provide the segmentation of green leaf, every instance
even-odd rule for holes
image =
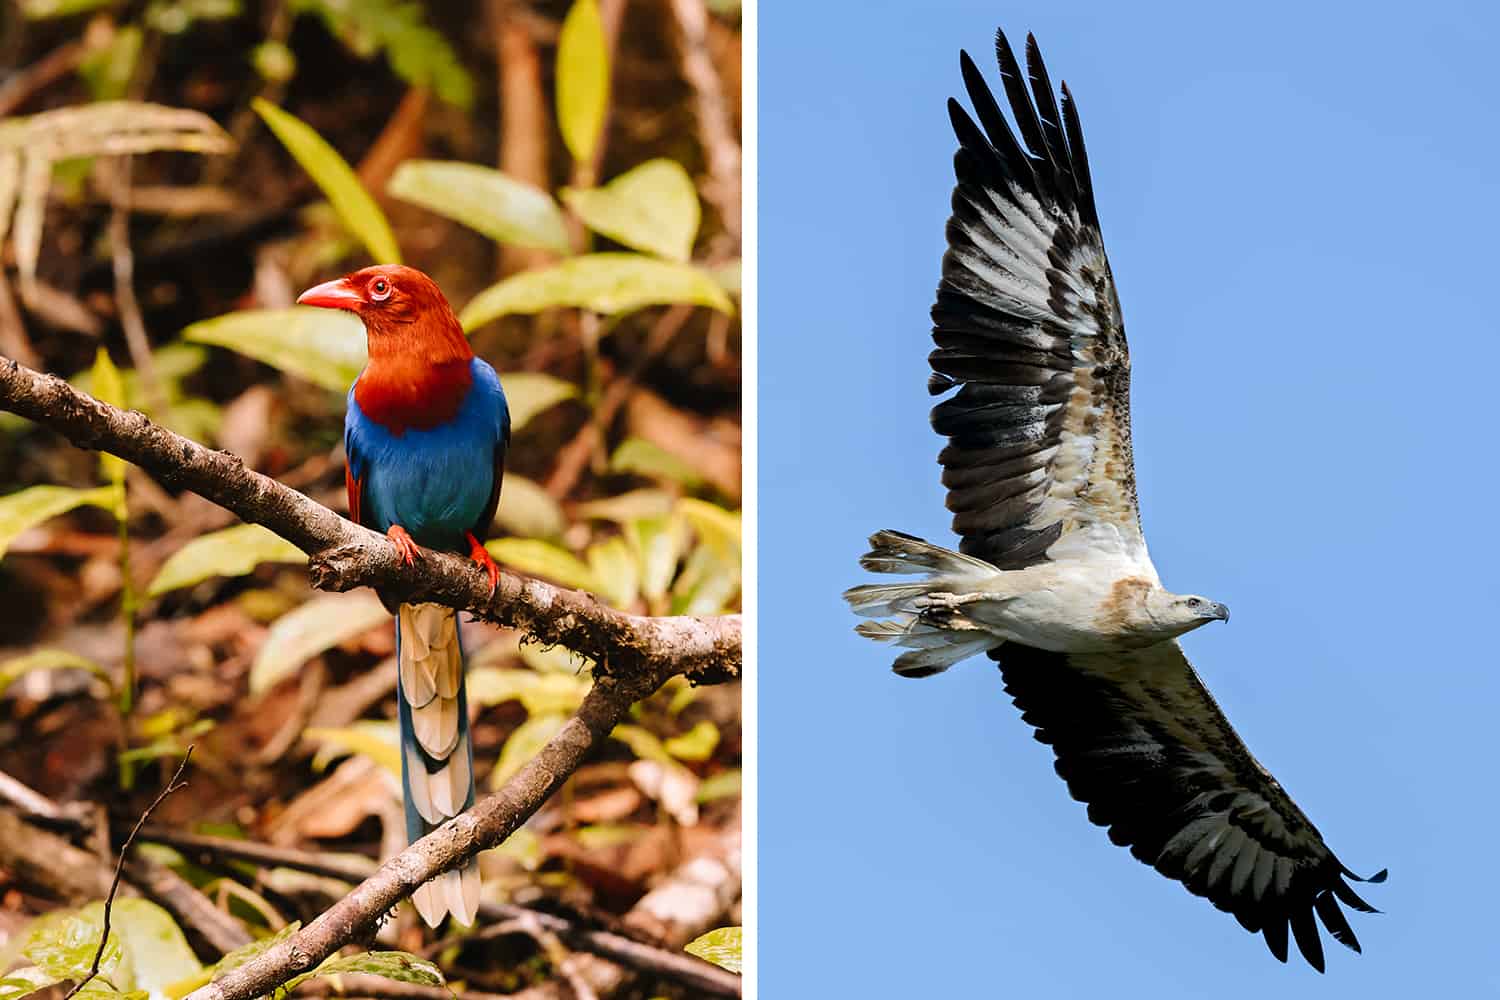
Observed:
[[[680,766],[656,736],[647,729],[631,723],[617,724],[611,733],[611,737],[626,744],[639,759],[655,761],[675,768]]]
[[[399,249],[388,222],[377,204],[361,184],[349,164],[311,127],[290,113],[257,96],[252,102],[254,108],[271,130],[323,192],[330,202],[347,230],[362,242],[376,263],[400,263]]]
[[[0,978],[0,1000],[19,1000],[60,980],[47,974],[35,966],[28,966],[13,971]]]
[[[641,575],[635,556],[623,538],[617,536],[590,546],[586,553],[588,564],[600,587],[600,593],[613,607],[627,609],[634,604],[639,594]]]
[[[278,989],[278,995],[288,995],[296,986],[313,978],[343,973],[354,973],[372,975],[396,981],[432,987],[446,985],[441,973],[435,964],[405,952],[395,951],[376,951],[341,957],[332,957],[311,972],[294,977]]]
[[[712,722],[705,720],[699,722],[687,733],[669,738],[662,743],[667,753],[678,760],[698,762],[709,760],[720,741],[720,734],[717,726]]]
[[[504,478],[501,498],[496,513],[495,522],[512,535],[534,538],[554,538],[562,534],[566,526],[566,520],[559,505],[544,488],[532,480],[508,473]]]
[[[109,938],[100,967],[97,989],[92,982],[79,996],[97,998],[131,996],[162,998],[168,985],[200,972],[201,967],[171,915],[155,904],[142,898],[120,898],[113,903]],[[88,904],[77,911],[52,913],[34,922],[22,951],[26,958],[54,979],[81,979],[88,973],[103,930],[103,901]]]
[[[513,373],[500,377],[510,413],[512,434],[517,433],[538,414],[567,399],[576,397],[578,393],[577,387],[572,383],[545,373]]]
[[[689,260],[700,221],[700,204],[692,180],[678,163],[669,159],[659,158],[645,162],[595,189],[563,189],[562,199],[590,229],[634,249],[684,263]]]
[[[531,716],[511,734],[504,745],[498,760],[488,779],[489,788],[493,791],[498,789],[544,746],[562,727],[569,717],[560,713]]]
[[[728,564],[738,565],[741,557],[741,515],[700,499],[688,497],[680,500],[677,508],[691,526],[700,540],[711,547],[718,556]]]
[[[470,301],[459,317],[467,331],[505,315],[534,313],[554,307],[579,307],[606,314],[622,313],[647,306],[680,303],[706,306],[731,315],[734,311],[733,303],[707,273],[693,266],[627,253],[598,253],[574,257],[547,268],[524,271],[487,288]]]
[[[603,125],[609,98],[610,74],[608,49],[602,21],[596,0],[575,0],[563,23],[558,41],[556,73],[556,91],[558,123],[566,145],[575,160],[582,163],[592,163]]]
[[[251,667],[249,687],[251,694],[259,694],[271,688],[315,656],[390,619],[390,614],[373,594],[360,592],[324,595],[311,600],[276,620]]]
[[[518,700],[530,716],[567,714],[575,711],[592,685],[588,677],[555,672],[541,673],[531,670],[510,668],[480,667],[469,672],[467,683],[467,697],[474,703],[487,706]]]
[[[116,0],[22,0],[20,6],[23,16],[29,20],[39,20],[64,17],[89,12],[113,5]]]
[[[331,32],[359,57],[368,58],[383,49],[394,73],[413,86],[433,90],[441,99],[466,110],[472,105],[473,82],[456,53],[443,36],[424,21],[423,8],[429,5],[399,0],[292,0],[287,6],[295,13],[312,12],[318,14]]]
[[[561,210],[549,193],[484,165],[453,161],[409,160],[399,166],[385,188],[387,193],[466,225],[505,245],[545,249],[565,254],[571,251],[565,219]]]
[[[687,463],[653,443],[642,438],[630,437],[621,443],[610,458],[609,469],[613,472],[625,472],[645,477],[677,482],[686,487],[692,487],[701,482],[701,476]]]
[[[640,589],[648,601],[656,601],[666,595],[675,574],[685,540],[681,521],[674,517],[635,521],[625,526],[625,536],[635,554],[640,570]]]
[[[149,586],[148,596],[152,597],[217,576],[241,576],[249,573],[263,562],[304,563],[307,557],[299,548],[262,526],[253,524],[243,524],[200,536],[176,551],[162,566]]]
[[[293,921],[273,934],[250,943],[225,954],[218,962],[206,971],[211,974],[211,978],[215,978],[244,965],[300,929],[300,921]]]
[[[0,663],[0,694],[23,676],[36,670],[80,669],[90,672],[101,679],[112,688],[114,680],[106,669],[94,661],[62,649],[44,648]]]
[[[360,754],[370,758],[399,779],[402,766],[398,725],[392,720],[359,720],[346,727],[334,728],[313,727],[305,730],[304,737],[322,743],[312,762],[313,769],[320,771],[335,759],[350,754]]]
[[[697,799],[699,804],[740,795],[742,790],[742,775],[740,769],[732,769],[711,776],[703,780],[698,788]]]
[[[110,486],[86,489],[49,485],[38,485],[0,498],[0,558],[4,555],[11,543],[26,530],[83,505],[97,506],[109,510],[114,509],[115,489]]]
[[[182,334],[187,341],[225,347],[334,391],[345,392],[362,370],[367,360],[366,339],[362,323],[352,314],[343,311],[306,307],[283,309],[239,311],[188,325]]]
[[[560,645],[545,646],[534,641],[520,643],[518,651],[522,662],[532,669],[539,672],[575,675],[592,671],[596,663],[591,658]]]
[[[90,53],[79,63],[78,72],[85,82],[94,100],[99,101],[119,100],[126,96],[129,83],[135,69],[144,37],[142,30],[137,25],[127,25],[115,31],[108,44]]]
[[[743,930],[738,926],[720,928],[709,932],[697,938],[684,948],[687,952],[737,974],[742,973]]]
[[[566,587],[596,592],[601,589],[588,566],[571,553],[553,544],[536,539],[504,538],[489,541],[485,547],[495,559],[508,567],[525,574],[543,578]]]
[[[577,504],[571,509],[578,518],[607,520],[622,524],[641,519],[660,517],[670,514],[674,506],[674,499],[670,493],[657,489],[637,489],[616,496]]]

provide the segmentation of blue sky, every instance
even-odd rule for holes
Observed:
[[[1496,889],[1496,619],[1495,293],[1500,191],[1495,9],[1437,1],[1389,10],[1350,4],[1178,5],[932,2],[765,4],[760,14],[759,633],[759,973],[763,997],[1090,996],[1109,988],[1134,996],[1410,996],[1416,991],[1495,989]],[[863,579],[856,563],[869,531],[890,526],[952,544],[927,416],[928,311],[937,281],[955,146],[943,101],[961,93],[957,50],[965,46],[998,85],[990,40],[1000,24],[1017,44],[1035,30],[1054,81],[1066,78],[1080,104],[1107,246],[1121,293],[1134,364],[1134,436],[1145,531],[1166,586],[1226,601],[1235,618],[1189,635],[1186,649],[1237,729],[1356,872],[1390,866],[1390,882],[1364,893],[1384,915],[1352,915],[1364,956],[1327,941],[1328,982],[1299,962],[1279,966],[1256,936],[1111,845],[1068,794],[985,660],[918,682],[893,676],[888,651],[853,635],[840,590]]]

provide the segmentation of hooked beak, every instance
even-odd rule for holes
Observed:
[[[1230,615],[1228,607],[1221,603],[1213,603],[1206,609],[1208,618],[1228,622]]]
[[[303,292],[296,300],[298,304],[354,311],[364,304],[363,298],[345,279],[340,278],[317,285]]]

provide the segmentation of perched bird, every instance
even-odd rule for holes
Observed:
[[[959,142],[948,241],[933,317],[930,392],[949,395],[932,409],[932,426],[949,440],[940,457],[959,553],[893,530],[876,533],[861,565],[872,572],[918,575],[917,582],[856,586],[844,595],[855,612],[878,620],[859,624],[858,633],[903,648],[893,670],[906,677],[929,677],[976,653],[998,661],[1005,686],[1040,741],[1053,747],[1058,773],[1113,842],[1262,935],[1277,960],[1287,961],[1289,928],[1306,960],[1321,973],[1325,963],[1314,913],[1337,941],[1358,952],[1360,946],[1338,903],[1373,913],[1346,880],[1382,882],[1386,872],[1361,880],[1336,858],[1312,823],[1238,737],[1189,663],[1175,637],[1230,615],[1219,601],[1165,590],[1150,559],[1139,521],[1129,421],[1129,361],[1120,307],[1102,239],[1077,109],[1065,84],[1060,109],[1034,39],[1028,37],[1025,77],[1003,32],[995,43],[1005,93],[1022,140],[1018,141],[973,60],[961,54],[961,72],[980,124],[952,99],[948,110]]]
[[[490,364],[475,356],[445,296],[426,274],[404,266],[375,266],[308,289],[297,300],[301,304],[352,311],[366,326],[369,362],[349,392],[345,424],[346,484],[351,519],[388,535],[407,565],[422,557],[420,547],[467,554],[489,574],[492,591],[499,579],[499,568],[481,544],[499,501],[511,420],[499,378]],[[443,605],[402,603],[395,609],[404,802],[409,839],[414,841],[473,804],[475,796],[462,649],[456,611]],[[411,898],[426,923],[436,927],[448,912],[466,926],[475,920],[480,886],[477,860],[458,870],[446,872],[419,888]]]

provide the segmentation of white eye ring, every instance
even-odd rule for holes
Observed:
[[[391,285],[385,278],[378,278],[371,285],[371,298],[377,301],[383,301],[390,297],[391,290]]]

